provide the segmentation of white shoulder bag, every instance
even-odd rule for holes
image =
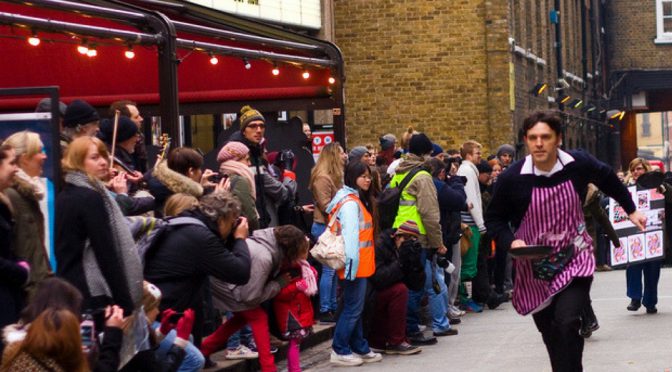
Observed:
[[[336,221],[338,212],[342,205],[342,201],[333,212],[326,229],[323,234],[319,237],[317,242],[310,251],[312,256],[319,262],[335,270],[343,269],[345,265],[345,244],[343,236],[332,231],[333,226]]]

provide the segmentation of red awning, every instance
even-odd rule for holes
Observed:
[[[30,29],[0,25],[0,46],[4,56],[0,61],[0,88],[6,88],[59,85],[62,99],[67,103],[76,98],[82,98],[97,106],[106,106],[118,99],[130,99],[142,104],[159,104],[159,89],[158,54],[156,46],[134,46],[135,57],[131,59],[125,58],[124,53],[128,48],[118,41],[95,39],[98,56],[92,58],[79,54],[75,48],[81,44],[81,37],[54,33],[38,32],[42,41],[39,46],[30,46],[25,39],[31,34]],[[308,80],[302,77],[303,68],[288,64],[278,64],[281,74],[274,76],[271,72],[274,64],[261,60],[250,60],[251,68],[245,69],[243,59],[219,55],[217,65],[210,64],[210,55],[200,51],[178,49],[178,89],[180,103],[307,98],[308,99],[329,97],[332,91],[328,80],[332,73],[328,68],[306,67],[310,74]],[[73,13],[22,5],[1,3],[0,12],[14,13],[23,15],[118,29],[140,31],[129,24],[110,20]],[[231,46],[244,47],[273,52],[280,52],[270,47],[240,43],[203,36],[178,33],[178,37]],[[0,111],[33,109],[41,97],[0,100]],[[296,55],[305,56],[307,52],[295,51]],[[293,52],[282,50],[287,54]]]

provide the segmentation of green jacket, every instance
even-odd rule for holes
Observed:
[[[402,200],[416,200],[412,208],[403,207],[400,203],[400,213],[395,220],[394,226],[397,227],[402,223],[409,219],[413,220],[417,223],[421,230],[420,242],[424,248],[437,248],[443,245],[442,233],[440,223],[440,213],[437,194],[431,174],[423,171],[417,173],[402,193]],[[425,159],[412,154],[408,154],[405,160],[403,160],[397,168],[396,173],[390,184],[391,186],[395,186],[397,182],[400,182],[404,175],[417,166],[424,166]]]
[[[15,177],[15,184],[10,188],[6,189],[5,193],[10,200],[15,211],[14,216],[15,220],[14,231],[14,252],[16,256],[27,261],[31,265],[30,278],[26,288],[30,295],[34,294],[37,284],[52,274],[45,245],[45,233],[44,218],[39,205],[39,198],[36,194],[36,186],[18,177]]]

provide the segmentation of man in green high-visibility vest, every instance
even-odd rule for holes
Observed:
[[[420,133],[412,136],[409,142],[409,152],[398,167],[395,174],[390,183],[393,187],[401,183],[405,176],[414,169],[421,168],[402,191],[398,212],[393,227],[397,227],[409,220],[416,222],[420,233],[419,240],[424,249],[422,256],[424,261],[426,278],[424,289],[420,291],[409,291],[407,322],[407,334],[411,343],[427,345],[436,342],[436,338],[428,338],[424,336],[419,327],[420,323],[419,314],[421,300],[424,295],[428,295],[432,322],[433,336],[447,336],[457,334],[457,330],[452,329],[446,314],[448,310],[447,305],[447,290],[443,276],[443,270],[438,268],[436,264],[436,254],[445,254],[447,250],[443,243],[440,221],[440,213],[437,194],[434,186],[432,177],[425,162],[433,151],[432,141],[424,134]]]

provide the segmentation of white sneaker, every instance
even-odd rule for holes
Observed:
[[[344,366],[360,366],[365,362],[360,357],[354,354],[340,355],[336,353],[336,352],[332,350],[330,358],[330,362],[337,365]]]
[[[466,314],[466,312],[457,308],[453,307],[449,309],[448,315],[449,317],[454,318],[458,318]]]
[[[381,361],[383,359],[381,354],[371,351],[367,354],[361,354],[353,353],[356,355],[365,363],[372,363]]]
[[[234,349],[227,349],[226,352],[225,359],[229,360],[250,359],[254,359],[258,358],[258,352],[253,351],[241,344],[238,348]]]
[[[425,325],[418,325],[419,332],[424,332],[426,330],[427,326]]]

